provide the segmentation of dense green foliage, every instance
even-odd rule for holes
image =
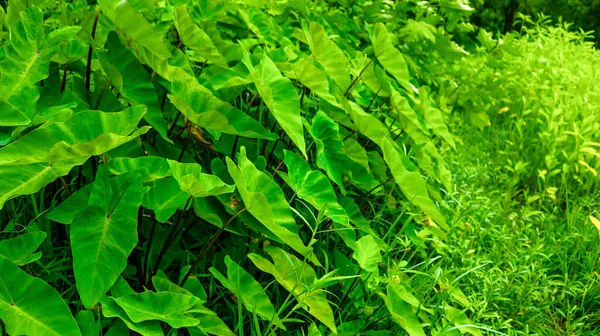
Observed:
[[[593,334],[600,330],[598,256],[597,172],[600,166],[598,66],[600,57],[585,35],[515,14],[520,30],[498,36],[472,25],[478,12],[465,1],[184,1],[78,1],[10,0],[0,11],[0,285],[0,326],[7,335],[378,335]]]

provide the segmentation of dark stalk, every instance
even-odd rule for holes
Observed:
[[[279,136],[275,142],[268,156],[267,157],[267,162],[269,162],[276,148],[278,143],[281,139],[283,135],[283,130],[281,130],[279,134]]]
[[[209,242],[203,249],[198,256],[188,271],[183,278],[179,286],[183,287],[187,281],[188,278],[192,275],[199,263],[202,259],[206,253],[215,242],[222,233],[233,220],[242,212],[247,210],[246,208],[242,208],[235,213],[217,232]]]
[[[190,138],[190,134],[189,133],[185,140],[180,154],[178,158],[178,160],[180,163],[183,158],[185,152],[189,143]]]
[[[378,185],[374,187],[368,191],[359,196],[355,201],[355,203],[357,203],[365,197],[367,196],[375,190],[380,187],[390,182],[395,178],[392,177],[387,180],[378,184]]]
[[[92,61],[93,47],[91,43],[88,49],[87,60],[86,73],[85,75],[86,81],[85,83],[87,92],[88,91],[90,91],[91,77],[91,63]],[[98,21],[101,12],[102,11],[98,10],[93,23],[91,34],[92,40],[94,40]]]
[[[379,91],[380,93],[381,88],[377,90],[377,91],[370,102],[365,111],[366,112],[368,112],[374,101],[378,96]]]
[[[344,98],[345,96],[346,98],[350,91],[361,77],[364,72],[369,67],[372,62],[372,60],[370,60],[367,64],[361,71],[357,77],[355,77],[353,81],[344,94]]]
[[[61,175],[60,179],[63,185],[68,196],[71,196],[71,193],[67,184],[63,177]]]
[[[150,265],[149,264],[150,257],[152,244],[153,241],[156,224],[156,219],[152,221],[152,225],[151,229],[146,248],[146,252],[144,258],[145,258],[144,263],[144,283],[148,284],[149,283],[151,278],[149,270]]]
[[[186,202],[184,208],[180,211],[178,216],[174,223],[170,232],[158,255],[157,260],[154,266],[152,273],[150,274],[150,278],[157,273],[161,262],[165,254],[173,242],[178,233],[179,224],[183,216],[186,211],[188,206],[191,201],[192,197],[190,196]]]
[[[175,119],[173,123],[169,129],[167,135],[170,137],[174,130],[181,115],[182,114],[178,111],[177,110],[177,114]]]
[[[164,108],[166,101],[168,91],[165,88],[164,91],[161,102],[161,106],[160,108],[161,112],[164,112]]]
[[[349,295],[354,289],[360,276],[362,269],[359,269],[359,270],[356,277],[354,279],[349,288],[346,292],[344,296],[340,302],[338,306],[338,310],[340,310],[343,305],[345,301]]]
[[[97,110],[99,106],[104,93],[107,87],[107,86],[111,83],[107,81],[100,91],[95,103],[93,110]]]
[[[92,171],[92,179],[95,181],[96,174],[98,169],[98,165],[97,158],[94,156],[93,156],[89,159],[91,159]]]
[[[230,157],[233,161],[235,157],[235,153],[237,148],[237,144],[239,139],[239,135],[236,135],[236,136],[233,143],[232,150]],[[258,94],[258,93],[259,92],[255,93],[248,104],[247,108],[246,109],[245,114],[248,115],[253,103],[256,98]]]
[[[66,83],[67,72],[68,64],[65,64],[63,70],[63,72],[61,80],[60,89],[60,93],[63,93],[65,89]]]

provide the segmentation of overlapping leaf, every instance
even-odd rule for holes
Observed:
[[[129,141],[148,131],[149,127],[136,128],[146,109],[142,106],[136,106],[117,113],[107,113],[99,111],[88,111],[75,114],[66,120],[47,124],[33,131],[16,141],[0,149],[0,173],[3,177],[0,181],[0,209],[8,199],[21,195],[34,193],[59,177],[68,174],[73,167],[83,164],[90,156],[98,155]]]
[[[208,89],[198,83],[196,79],[181,71],[177,71],[172,83],[172,93],[168,95],[169,99],[179,110],[183,114],[194,124],[200,127],[210,130],[253,138],[257,138],[275,140],[276,136],[268,131],[258,122],[246,114],[214,96]]]
[[[227,157],[227,166],[229,171],[242,198],[244,204],[248,211],[276,236],[293,249],[310,260],[317,265],[320,265],[318,259],[314,256],[310,247],[305,246],[298,234],[298,227],[292,215],[292,212],[280,187],[267,175],[259,170],[250,162],[246,156],[246,150],[242,146],[238,158],[238,166]]]
[[[333,313],[324,291],[320,289],[309,289],[317,280],[315,271],[308,265],[304,263],[296,257],[277,247],[268,246],[265,249],[270,255],[274,262],[272,263],[258,254],[250,253],[249,257],[256,266],[262,271],[273,275],[279,284],[294,295],[299,303],[312,315],[328,327],[335,333],[337,333]]]
[[[137,217],[138,209],[142,202],[142,176],[134,173],[126,174],[109,179],[107,170],[102,170],[98,175],[91,192],[89,205],[76,215],[71,226],[70,236],[74,270],[78,292],[85,306],[89,309],[99,301],[112,286],[127,265],[127,259],[137,243]]]
[[[254,67],[248,53],[246,53],[242,60],[252,75],[253,81],[261,97],[279,124],[297,147],[306,157],[306,147],[303,132],[303,127],[301,117],[300,101],[297,93],[291,81],[282,75],[279,70],[270,58],[265,53],[258,65]]]
[[[43,335],[66,336],[76,336],[81,335],[79,328],[68,307],[57,291],[41,279],[31,276],[14,264],[7,258],[0,256],[0,303],[0,318],[4,323],[6,332],[11,335]]]

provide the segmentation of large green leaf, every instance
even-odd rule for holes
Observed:
[[[179,293],[163,292],[158,293],[149,291],[145,292],[125,295],[114,299],[119,306],[124,309],[131,320],[136,323],[140,322],[156,320],[165,322],[174,328],[188,327],[197,325],[200,321],[196,318],[192,317],[190,311],[193,307],[202,302],[198,297]]]
[[[121,112],[109,113],[98,111],[88,111],[76,113],[65,121],[58,121],[46,124],[33,131],[16,141],[0,149],[0,181],[0,209],[7,200],[17,196],[34,193],[59,177],[68,174],[73,167],[83,164],[90,156],[102,154],[109,150],[125,143],[148,131],[149,127],[136,128],[146,109],[142,106],[135,106]]]
[[[317,280],[315,271],[308,265],[304,263],[292,254],[288,253],[281,249],[273,246],[267,246],[265,249],[273,259],[273,263],[259,255],[252,253],[248,255],[254,264],[262,271],[273,275],[279,284],[294,295],[299,304],[312,315],[328,327],[335,333],[337,333],[333,312],[326,297],[325,292],[321,289],[315,289],[311,288]]]
[[[45,35],[43,25],[43,11],[37,7],[30,7],[20,13],[20,20],[10,26],[11,38],[3,47],[3,56],[0,62],[0,112],[0,126],[10,126],[29,125],[35,111],[35,102],[39,96],[37,88],[31,86],[48,76],[50,58],[56,51],[61,40],[69,37],[74,37],[77,27],[66,27],[53,31],[50,35]]]
[[[183,43],[195,53],[196,53],[201,57],[192,56],[195,59],[203,58],[223,68],[227,68],[228,64],[208,35],[199,27],[193,22],[189,14],[188,9],[184,6],[176,6],[173,10],[174,23],[179,33],[179,37]]]
[[[298,155],[286,150],[285,152],[285,162],[288,168],[288,172],[292,186],[298,197],[306,201],[317,209],[325,211],[326,216],[330,218],[333,222],[348,226],[349,220],[345,210],[338,204],[336,194],[327,177],[320,172],[311,170],[309,165]]]
[[[329,39],[321,25],[315,22],[311,22],[308,29],[305,33],[314,59],[319,62],[337,85],[343,90],[349,89],[351,83],[349,73],[346,67],[347,60],[343,52],[334,42]]]
[[[183,209],[189,197],[188,193],[182,190],[181,189],[176,179],[170,177],[153,181],[149,191],[145,192],[142,205],[146,208],[154,211],[156,218],[159,222],[164,223],[179,209]]]
[[[182,163],[172,160],[168,160],[174,179],[177,180],[181,190],[186,192],[192,197],[201,197],[214,196],[233,192],[234,186],[226,184],[216,175],[200,173],[203,167],[195,163]]]
[[[255,85],[261,97],[277,121],[293,142],[306,157],[306,147],[303,132],[303,127],[301,117],[300,101],[297,93],[291,81],[282,75],[279,70],[270,58],[265,53],[259,64],[254,68],[249,54],[246,52],[242,60],[249,70],[252,76]]]
[[[172,83],[172,93],[167,96],[171,101],[193,124],[206,129],[240,136],[273,140],[278,137],[264,128],[260,123],[243,112],[227,103],[218,99],[208,89],[203,86],[193,77],[181,71],[177,71]]]
[[[390,168],[393,176],[396,182],[405,196],[407,197],[408,201],[416,205],[432,218],[438,224],[447,229],[444,217],[439,211],[437,207],[429,197],[426,182],[421,175],[416,167],[410,162],[409,158],[397,149],[391,140],[387,139],[383,139],[382,146],[385,161]]]
[[[147,112],[144,116],[144,120],[154,128],[166,141],[171,142],[167,135],[166,123],[162,114],[153,83],[150,75],[139,62],[136,58],[121,42],[116,33],[112,32],[108,36],[107,42],[105,46],[108,50],[107,52],[98,52],[100,62],[107,76],[107,79],[113,86],[129,104],[134,105],[142,104],[147,106]]]
[[[246,149],[241,147],[238,159],[238,167],[231,159],[227,158],[227,166],[230,174],[233,179],[247,210],[269,230],[285,243],[317,265],[321,265],[314,255],[311,248],[304,245],[303,241],[298,235],[298,229],[290,208],[281,189],[268,175],[256,168],[252,162],[246,156]]]
[[[72,223],[70,233],[71,246],[73,257],[73,265],[77,289],[84,306],[89,309],[97,303],[109,290],[126,267],[129,255],[137,244],[137,219],[138,209],[142,202],[142,185],[143,177],[139,174],[134,173],[121,175],[109,180],[107,168],[99,171],[90,196],[89,206],[77,214]]]
[[[108,318],[116,317],[120,319],[129,329],[139,333],[144,336],[163,336],[164,334],[161,328],[159,321],[153,320],[145,321],[136,323],[132,321],[123,308],[117,304],[114,298],[105,296],[100,302],[102,306],[102,315]]]
[[[348,102],[345,106],[345,111],[349,114],[352,121],[356,126],[359,132],[368,138],[376,144],[380,146],[383,138],[389,137],[389,130],[382,122],[372,115],[365,112],[360,106],[353,102]]]
[[[35,231],[9,239],[0,240],[0,255],[8,259],[18,266],[22,266],[37,260],[41,257],[41,252],[34,253],[37,248],[39,247],[46,237],[46,233],[42,231]]]
[[[85,208],[87,207],[89,200],[90,195],[93,188],[93,184],[90,184],[83,187],[73,194],[68,198],[61,203],[46,215],[46,218],[59,223],[66,224],[71,224],[76,215]]]
[[[98,2],[103,14],[107,16],[119,30],[120,30],[160,59],[165,60],[172,56],[168,48],[157,31],[154,28],[128,1],[114,0],[99,0]]]
[[[400,85],[408,92],[412,92],[412,87],[409,82],[410,76],[406,62],[401,52],[393,46],[392,40],[384,24],[380,22],[378,22],[371,33],[371,38],[374,51],[377,59],[385,69],[387,71],[394,76]]]
[[[268,321],[273,321],[274,324],[285,330],[285,328],[281,322],[272,303],[262,287],[252,276],[236,263],[227,255],[224,260],[227,267],[227,279],[215,268],[211,268],[210,271],[220,282],[240,300],[241,300],[248,311],[256,314]]]
[[[456,149],[454,138],[450,132],[445,122],[441,111],[433,105],[427,89],[423,87],[419,89],[421,102],[424,116],[427,126],[431,128],[435,134],[443,139],[453,148]]]
[[[397,291],[397,287],[392,284],[388,284],[387,289],[387,296],[384,296],[384,301],[388,309],[393,320],[397,323],[411,336],[424,336],[426,335],[415,313],[414,313],[410,304],[402,299],[401,295]]]
[[[348,159],[343,150],[343,141],[339,134],[339,126],[334,120],[330,118],[322,111],[318,111],[313,118],[309,131],[315,142],[316,147],[317,158],[316,162],[318,167],[325,170],[329,178],[338,185],[342,194],[345,195],[346,191],[344,187],[343,178],[344,173],[347,172],[347,163]]]
[[[172,175],[167,159],[157,156],[146,156],[144,157],[131,158],[129,157],[117,157],[112,159],[108,162],[108,166],[112,174],[119,175],[127,173],[134,170],[140,170],[144,171],[145,179],[146,182],[160,179]]]
[[[375,240],[370,234],[359,239],[356,243],[356,249],[352,256],[359,264],[361,268],[368,272],[372,272],[377,271],[378,263],[382,261],[382,257],[380,253],[380,249]]]
[[[67,305],[56,290],[42,280],[31,276],[22,270],[5,257],[0,256],[0,318],[4,323],[8,335],[36,335],[77,336],[81,335],[79,328]]]

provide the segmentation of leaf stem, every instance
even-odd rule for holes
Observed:
[[[358,272],[356,277],[354,279],[349,288],[346,292],[344,296],[341,300],[338,306],[338,311],[339,311],[350,293],[353,291],[356,285],[362,271],[362,268],[360,268]]]
[[[107,87],[107,86],[111,83],[107,81],[104,85],[99,93],[99,94],[96,100],[93,110],[97,110],[99,106],[104,93]]]
[[[93,46],[90,43],[88,50],[87,59],[86,73],[85,75],[86,81],[85,83],[87,92],[88,91],[90,91],[91,77],[91,66],[93,50]],[[101,11],[102,10],[98,10],[95,17],[92,28],[91,34],[92,40],[92,44],[95,36],[98,21]]]
[[[370,59],[366,66],[362,69],[358,76],[354,78],[353,82],[351,84],[345,92],[344,95],[346,98],[350,91],[354,86],[360,78],[366,69],[371,65],[372,61]]]
[[[183,278],[179,286],[183,287],[187,281],[188,278],[191,277],[195,270],[195,269],[206,253],[210,249],[217,239],[227,227],[238,215],[247,210],[248,209],[244,207],[236,212],[235,214],[231,216],[229,220],[221,227],[205,247],[203,248],[190,268]]]
[[[66,83],[67,72],[68,64],[65,64],[63,70],[63,72],[61,80],[60,89],[60,93],[63,93],[65,89]]]
[[[157,259],[150,277],[156,274],[159,268],[161,262],[165,254],[174,241],[175,237],[177,236],[179,224],[190,203],[193,198],[192,196],[189,196],[185,204],[184,208],[180,211],[178,216],[176,220],[173,224],[172,228],[159,253]]]

